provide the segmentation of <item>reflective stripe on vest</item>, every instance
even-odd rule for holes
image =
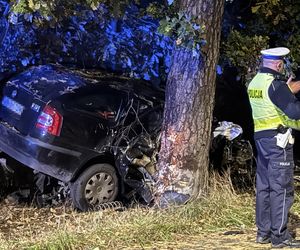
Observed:
[[[268,90],[274,79],[274,77],[272,74],[262,73],[258,73],[253,79],[250,83],[248,89],[248,93],[252,110],[253,119],[254,119],[255,132],[264,130],[275,129],[277,128],[279,124],[283,124],[282,116],[281,118],[276,107],[271,101],[268,94]]]

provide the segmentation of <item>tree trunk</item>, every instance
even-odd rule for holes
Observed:
[[[212,115],[214,103],[216,70],[216,64],[218,59],[222,17],[224,6],[224,0],[180,0],[180,9],[194,16],[198,17],[200,23],[206,25],[206,36],[205,38],[207,43],[200,56],[194,56],[192,51],[181,47],[177,47],[173,55],[173,61],[168,78],[166,90],[166,98],[164,118],[162,132],[160,156],[158,164],[157,202],[162,206],[166,206],[170,203],[183,203],[192,198],[197,198],[207,192],[208,182],[209,149],[210,145]]]

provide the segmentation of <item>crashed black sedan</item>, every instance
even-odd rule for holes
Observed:
[[[154,89],[149,83],[101,71],[85,70],[66,68],[60,65],[45,65],[32,67],[2,83],[0,115],[0,150],[21,163],[37,171],[69,184],[72,199],[74,206],[81,210],[88,210],[100,204],[116,200],[120,196],[126,196],[134,191],[147,202],[151,201],[151,193],[159,140],[159,133],[162,120],[164,94],[162,90]]]

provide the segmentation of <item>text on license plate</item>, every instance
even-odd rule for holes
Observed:
[[[21,115],[24,109],[24,106],[18,103],[10,98],[6,96],[5,95],[2,101],[2,105],[11,111],[19,115]]]

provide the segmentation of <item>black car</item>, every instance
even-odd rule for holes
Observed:
[[[2,83],[2,90],[0,116],[0,150],[21,163],[37,171],[69,184],[74,205],[81,210],[86,210],[105,202],[114,201],[118,195],[124,195],[129,190],[136,190],[147,202],[151,202],[151,183],[155,170],[155,164],[159,140],[159,134],[162,118],[164,94],[161,90],[155,89],[147,82],[109,73],[103,71],[83,70],[68,68],[58,65],[44,65],[32,67]]]

